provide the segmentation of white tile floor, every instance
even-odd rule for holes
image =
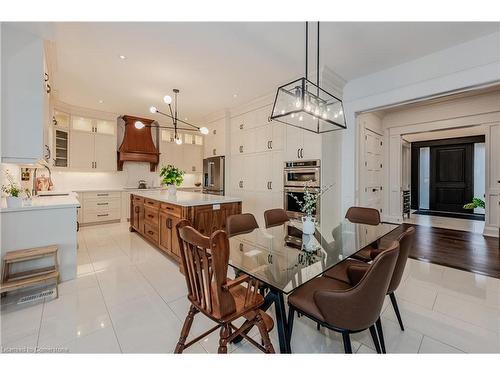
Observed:
[[[482,234],[484,231],[485,222],[484,221],[455,218],[445,217],[426,215],[414,214],[412,210],[412,212],[409,219],[405,216],[404,222],[406,223],[439,228],[451,229],[476,233]]]
[[[60,298],[31,305],[16,305],[3,301],[1,313],[1,344],[3,348],[37,347],[66,349],[70,352],[87,353],[165,353],[172,352],[188,308],[185,282],[176,265],[135,234],[129,232],[125,223],[84,228],[79,234],[78,279],[60,284]],[[500,352],[500,280],[414,260],[409,260],[402,283],[397,293],[406,330],[401,332],[391,306],[387,300],[381,315],[388,353],[423,353]],[[305,318],[295,319],[292,350],[297,353],[337,353],[343,351],[340,335],[325,330],[317,331],[314,323]],[[218,332],[214,332],[202,341],[186,351],[192,353],[217,352]],[[374,353],[374,347],[368,332],[353,335],[353,350],[362,353]],[[213,326],[210,321],[198,314],[192,329],[192,337]],[[234,353],[258,352],[251,344],[243,342],[229,348]],[[278,349],[276,330],[272,331],[272,341]]]

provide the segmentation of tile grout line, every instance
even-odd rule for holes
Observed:
[[[425,336],[426,335],[422,334],[422,338],[421,338],[419,346],[417,350],[417,354],[420,353],[421,347]]]
[[[43,318],[45,305],[46,301],[46,299],[44,298],[42,306],[42,309],[40,319],[39,328],[37,334],[36,348],[38,348],[40,335]]]
[[[100,294],[107,312],[109,319],[111,323],[111,327],[115,336],[115,338],[120,350],[120,353],[123,353],[123,348],[122,350],[121,344],[117,335],[116,330],[114,326],[113,320],[110,313],[108,306],[104,297],[100,283],[98,278],[94,270],[94,275],[96,279]],[[92,259],[91,258],[92,269],[94,269],[94,267]],[[84,238],[82,239],[84,240],[86,247],[87,247],[86,239]]]

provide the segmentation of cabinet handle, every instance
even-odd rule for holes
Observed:
[[[216,155],[216,150],[214,147],[213,151],[213,155]]]
[[[108,193],[98,193],[97,196],[107,196],[110,194]]]
[[[47,84],[46,87],[46,93],[49,94],[50,94],[51,90],[51,88],[50,84]]]
[[[148,214],[147,216],[150,218],[154,218],[156,216]]]
[[[169,210],[174,210],[174,208],[172,207],[168,207],[167,205],[166,209]]]
[[[273,148],[272,144],[272,140],[269,141],[270,147],[268,148],[272,149]]]
[[[270,141],[267,141],[267,149],[270,149]]]
[[[98,214],[97,217],[102,217],[109,216],[109,214]]]
[[[97,168],[97,162],[95,162],[95,168]]]
[[[239,126],[240,129],[242,130],[244,127],[244,123],[241,123]]]
[[[270,181],[269,184],[269,189],[272,190],[272,181]]]
[[[297,158],[300,158],[300,149],[301,148],[297,149]]]
[[[137,206],[135,206],[135,213],[138,213],[139,211],[139,207]]]
[[[97,203],[98,206],[102,206],[110,204],[107,202],[104,203]]]
[[[243,243],[240,243],[239,246],[239,250],[242,251],[243,251],[244,246]]]
[[[301,148],[300,151],[300,158],[303,158],[303,148]]]
[[[152,235],[155,233],[153,231],[149,230],[148,229],[148,234]]]
[[[192,171],[196,171],[196,167],[194,166],[192,166]]]
[[[239,148],[239,152],[242,153],[243,153],[243,145],[240,145]]]

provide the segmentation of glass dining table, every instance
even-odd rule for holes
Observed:
[[[281,353],[290,353],[284,296],[289,294],[302,285],[343,261],[357,252],[370,245],[376,243],[383,237],[398,227],[396,224],[382,223],[378,225],[356,224],[345,220],[333,228],[318,224],[314,234],[303,234],[302,229],[302,223],[297,220],[291,220],[286,224],[266,229],[258,228],[249,233],[237,235],[229,239],[230,245],[230,253],[229,264],[235,269],[249,275],[263,283],[267,291],[262,309],[267,311],[274,303],[279,343]]]

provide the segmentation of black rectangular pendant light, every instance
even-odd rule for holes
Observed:
[[[285,124],[319,134],[347,128],[342,101],[319,86],[319,23],[318,21],[317,42],[317,80],[316,84],[307,79],[308,59],[308,24],[306,21],[306,76],[298,79],[279,87],[277,91],[270,119],[281,122]]]

